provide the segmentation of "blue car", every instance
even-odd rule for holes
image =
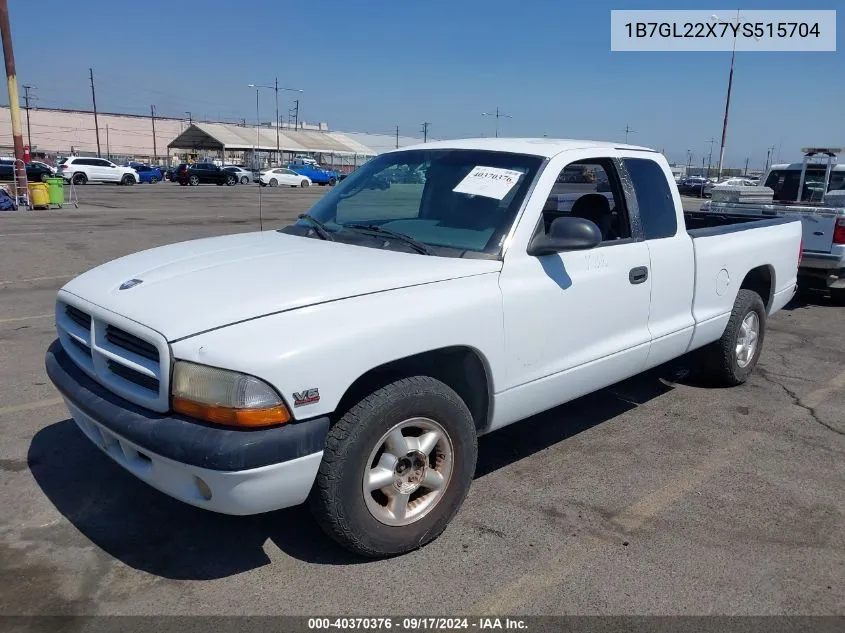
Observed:
[[[295,160],[286,167],[299,174],[306,176],[313,182],[322,186],[329,185],[334,186],[338,181],[338,172],[322,168],[316,161],[309,161]]]
[[[163,180],[163,173],[159,168],[144,164],[131,162],[124,165],[124,166],[133,168],[137,172],[140,183],[156,183]]]

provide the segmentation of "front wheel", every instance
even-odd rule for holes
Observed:
[[[127,174],[122,177],[120,184],[124,185],[125,186],[130,186],[136,184],[135,178],[131,175]]]
[[[310,183],[308,180],[303,179],[300,184],[301,189],[302,188],[306,188],[309,187]]]
[[[249,184],[249,179],[247,176],[243,176],[240,180],[241,185],[245,185]]]
[[[364,556],[379,557],[400,554],[419,548],[440,535],[457,512],[467,494],[474,472],[477,454],[477,435],[471,414],[463,400],[446,384],[428,376],[417,376],[394,382],[366,396],[345,413],[329,432],[321,464],[310,498],[310,505],[315,518],[327,534],[347,549]]]
[[[150,183],[153,184],[157,183],[160,180],[156,177],[154,176],[150,178]]]
[[[752,373],[759,359],[765,335],[766,319],[766,310],[760,295],[751,290],[741,289],[738,294],[728,323],[721,338],[702,349],[703,363],[708,373],[725,386],[734,386],[744,383]]]
[[[272,187],[277,187],[278,185],[278,181],[274,178],[269,181],[269,186]]]
[[[192,175],[188,178],[188,182],[190,186],[198,186],[199,184],[199,180],[198,176],[194,175]]]

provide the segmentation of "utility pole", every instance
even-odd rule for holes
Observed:
[[[747,177],[747,174],[750,157],[747,157],[746,159],[744,172],[744,176]]]
[[[152,126],[154,159],[154,164],[157,164],[157,149],[156,142],[155,119],[155,106],[151,104],[151,120]]]
[[[711,139],[709,140],[710,148],[708,156],[707,176],[709,179],[712,163],[712,154],[713,144],[715,143],[715,139],[711,136]],[[720,168],[720,176],[721,174],[721,166]]]
[[[429,122],[423,122],[422,125],[422,131],[424,135],[424,143],[427,142],[427,134],[428,128],[430,124]]]
[[[628,124],[626,124],[625,131],[625,142],[627,145],[628,139],[629,132],[630,133],[636,133],[636,131],[630,128]]]
[[[32,150],[30,119],[29,111],[30,107],[30,90],[34,88],[34,86],[27,85],[23,85],[25,93],[24,100],[25,98],[25,106],[27,125],[27,143],[30,149],[30,153]]]
[[[24,155],[22,133],[20,122],[20,110],[15,65],[7,0],[0,0],[0,35],[2,35],[2,41],[7,81],[13,140],[16,163],[15,169],[18,194],[25,188],[26,178],[23,160]]]
[[[281,163],[280,142],[279,124],[280,119],[279,114],[279,105],[278,94],[279,90],[278,83],[278,79],[276,76],[274,85],[275,95],[275,100],[276,138],[277,144],[276,151],[277,149],[276,159],[277,163]]]
[[[687,173],[686,175],[689,176],[690,168],[691,170],[692,157],[692,153],[690,149],[687,149],[688,158]]]
[[[399,146],[399,125],[396,125],[395,130],[395,138],[396,138],[395,142],[395,146],[398,150]]]
[[[95,130],[97,147],[97,156],[101,158],[101,153],[98,122],[95,92],[93,74],[93,69],[89,68],[90,81],[92,93],[93,110],[95,126]]]
[[[188,115],[189,121],[189,125],[192,125],[192,114],[190,111],[186,111],[184,112]]]
[[[723,165],[726,137],[728,121],[734,69],[736,42],[737,39],[735,30],[734,35],[730,67],[725,109],[719,159],[718,172],[718,177],[721,178]],[[737,27],[740,23],[740,13],[737,9],[737,17],[736,19]]]
[[[107,123],[105,127],[106,131],[106,138],[107,160],[111,160],[110,156],[109,135],[109,127]]]
[[[294,118],[294,123],[295,129],[298,129],[298,123],[299,103],[299,99],[296,99],[294,103],[295,103],[295,106],[293,114]]]
[[[497,106],[495,114],[486,112],[482,113],[482,116],[495,116],[495,137],[498,138],[498,132],[499,118],[503,117],[508,118],[512,118],[512,116],[507,114],[501,113],[498,106]]]

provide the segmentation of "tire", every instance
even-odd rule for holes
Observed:
[[[240,179],[240,183],[243,185],[245,185],[249,184],[249,178],[245,176]]]
[[[52,177],[50,175],[46,173],[42,173],[40,177],[40,180],[42,183],[46,183],[49,178]]]
[[[236,177],[234,176],[228,176],[225,183],[228,186],[232,186],[236,185],[238,181]]]
[[[136,184],[135,178],[129,174],[126,174],[121,178],[120,183],[122,185],[127,186],[131,186]]]
[[[191,175],[188,179],[188,184],[191,186],[198,186],[199,184],[199,177],[195,175]]]
[[[156,184],[159,180],[157,177],[153,176],[150,179],[150,184]]]
[[[302,188],[306,188],[310,186],[310,184],[308,180],[302,180],[300,183],[300,187]]]
[[[337,181],[336,178],[332,177],[328,182],[329,185],[332,186],[336,185]]]
[[[329,431],[320,468],[309,499],[311,510],[322,529],[339,544],[357,554],[370,557],[382,557],[400,554],[419,548],[439,536],[460,508],[472,480],[477,458],[477,435],[471,414],[463,400],[447,385],[431,377],[417,376],[396,381],[370,394],[351,407]],[[401,448],[388,448],[387,433],[401,425],[407,425],[405,439],[414,434],[414,424],[425,432],[437,430],[441,438],[426,451],[414,451],[407,445]],[[378,464],[394,460],[393,474],[385,467],[387,483],[373,492],[365,491],[365,477],[378,459]],[[388,510],[389,498],[410,498],[414,503],[407,511],[417,516],[407,516],[397,524],[397,514]],[[433,481],[445,482],[439,489],[418,484],[433,474]],[[401,483],[409,493],[404,495],[396,490]],[[389,454],[391,449],[402,457],[398,461]],[[417,479],[398,480],[403,476]],[[391,491],[391,497],[381,491]]]
[[[87,175],[81,172],[78,172],[73,175],[72,180],[73,185],[85,185],[88,180]]]
[[[766,309],[760,296],[752,290],[741,289],[738,294],[728,323],[720,340],[702,348],[703,362],[706,372],[724,386],[736,386],[744,383],[752,373],[758,361],[765,337],[766,321]],[[756,318],[756,333],[751,350],[746,344],[740,352],[740,345],[749,342],[747,337],[749,330],[754,330],[753,323]]]
[[[274,178],[269,181],[269,186],[272,187],[277,187],[278,185],[278,181]]]

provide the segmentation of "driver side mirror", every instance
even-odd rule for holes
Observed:
[[[601,243],[602,239],[601,231],[596,224],[589,220],[578,217],[567,216],[555,218],[551,223],[548,232],[536,235],[529,244],[527,252],[533,256],[541,256],[553,254],[564,251],[592,249]]]

